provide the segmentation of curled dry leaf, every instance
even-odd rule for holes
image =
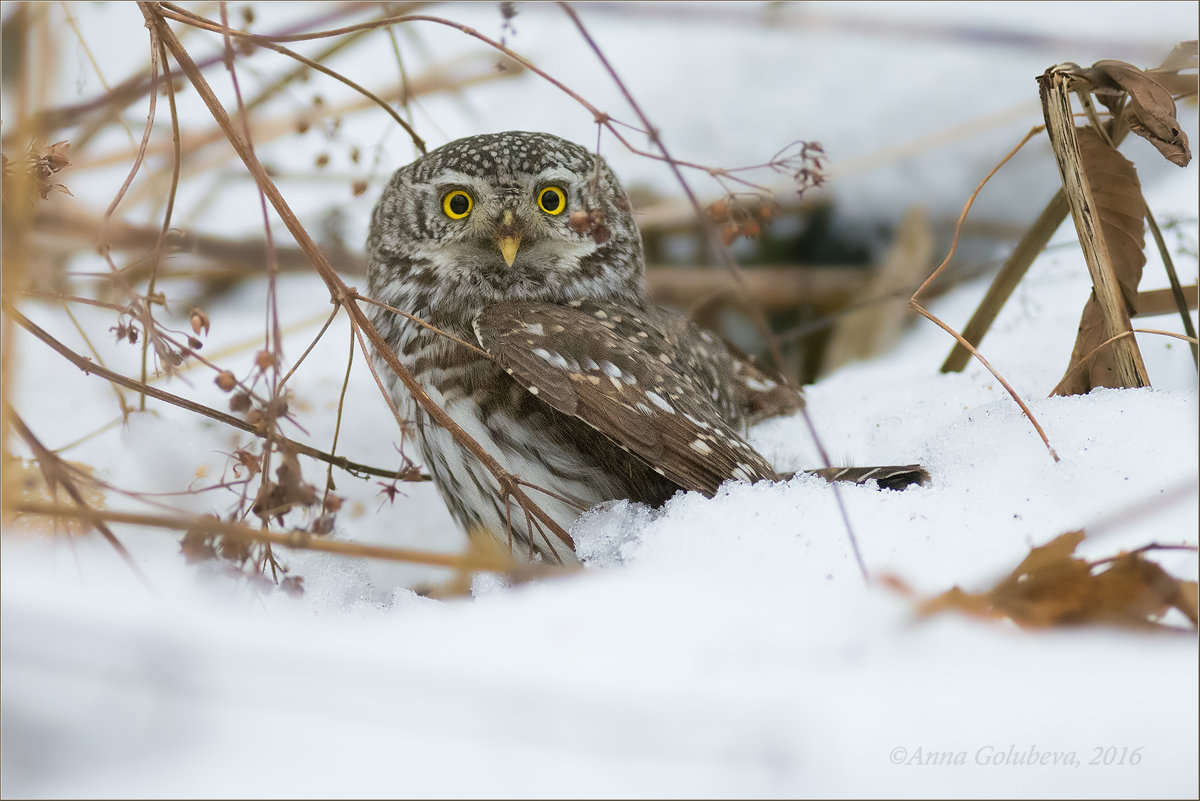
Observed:
[[[1182,70],[1195,69],[1200,65],[1200,43],[1196,40],[1191,40],[1178,43],[1159,66],[1148,72],[1156,73],[1156,80],[1160,73],[1177,73]],[[1193,94],[1196,90],[1196,76],[1188,76],[1191,80]]]
[[[234,472],[235,476],[240,476],[237,467],[240,466],[246,468],[251,476],[256,475],[261,471],[261,456],[255,455],[244,449],[239,449],[233,453],[237,463],[234,467]]]
[[[46,200],[52,191],[72,196],[71,192],[63,185],[52,181],[51,178],[70,164],[68,156],[71,145],[69,141],[63,140],[50,145],[34,143],[25,155],[25,163],[23,169],[29,180],[29,184],[36,190],[41,199]],[[10,175],[16,165],[3,156],[4,192],[4,199],[8,200],[7,191]]]
[[[1176,117],[1176,107],[1171,92],[1152,74],[1128,63],[1114,60],[1097,61],[1091,68],[1072,70],[1071,75],[1075,81],[1084,81],[1106,107],[1115,113],[1121,110],[1123,97],[1128,96],[1128,105],[1124,109],[1131,131],[1147,139],[1171,162],[1184,167],[1192,160],[1187,138]]]
[[[990,618],[1007,618],[1023,627],[1032,628],[1089,624],[1103,624],[1134,628],[1167,628],[1158,619],[1171,608],[1179,609],[1195,627],[1197,623],[1197,583],[1173,578],[1157,564],[1144,558],[1145,549],[1121,553],[1115,557],[1091,563],[1074,556],[1074,550],[1085,537],[1082,531],[1065,533],[1045,545],[1033,548],[1020,565],[991,589],[982,593],[968,593],[956,587],[919,605],[919,613],[922,617],[949,610]]]

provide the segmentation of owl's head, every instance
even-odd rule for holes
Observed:
[[[522,299],[558,301],[581,298],[639,300],[643,294],[643,261],[640,236],[625,193],[604,161],[587,149],[556,136],[541,133],[509,132],[463,138],[428,153],[395,173],[375,208],[368,243],[372,290],[377,297],[399,287],[421,285],[480,303]]]

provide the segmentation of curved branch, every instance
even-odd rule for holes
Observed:
[[[524,492],[510,473],[443,410],[435,403],[401,362],[353,299],[351,289],[345,284],[300,222],[248,144],[234,126],[228,114],[208,83],[166,22],[160,3],[139,2],[139,6],[149,26],[154,26],[236,152],[297,243],[310,259],[315,269],[330,290],[333,300],[345,308],[356,326],[365,334],[380,357],[394,372],[414,399],[430,416],[433,421],[448,431],[457,443],[479,460],[498,482],[500,492],[510,494],[528,511],[570,548],[574,544],[565,530]]]

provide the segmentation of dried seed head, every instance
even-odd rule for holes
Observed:
[[[257,408],[249,409],[245,417],[246,422],[252,426],[258,428],[265,425],[266,421],[266,416],[262,410]]]
[[[47,173],[46,178],[50,174],[55,173],[66,167],[70,163],[67,154],[71,147],[70,142],[66,140],[62,140],[49,146],[39,162],[39,166]]]
[[[244,449],[240,449],[233,453],[239,464],[247,469],[251,475],[255,475],[261,471],[260,457],[253,454]]]
[[[210,328],[210,321],[206,313],[199,309],[194,308],[191,314],[190,321],[193,332],[198,336],[202,333],[207,334]]]
[[[740,224],[740,233],[744,236],[753,238],[759,236],[761,232],[761,227],[758,221],[753,219],[747,219]]]
[[[725,222],[729,216],[729,209],[728,204],[725,199],[721,199],[714,202],[708,206],[707,211],[708,215],[714,222],[721,223]]]
[[[315,166],[319,169],[323,169],[328,165],[330,158],[327,153],[320,153],[315,160]]]
[[[720,231],[723,244],[727,247],[733,244],[739,234],[740,228],[739,224],[730,220],[721,225]]]
[[[236,378],[232,372],[227,370],[222,370],[217,376],[214,383],[224,392],[230,392],[237,384]]]
[[[242,413],[248,411],[251,406],[251,399],[248,393],[243,391],[237,393],[232,396],[229,402],[229,410],[235,413]]]
[[[276,363],[274,354],[267,350],[262,350],[257,353],[255,357],[255,364],[260,371],[265,371],[270,368],[275,366]]]
[[[200,340],[195,337],[188,337],[188,345],[191,350],[198,350],[202,348],[203,344]]]
[[[368,190],[368,182],[364,180],[358,180],[353,182],[352,187],[352,193],[355,197],[363,195]]]

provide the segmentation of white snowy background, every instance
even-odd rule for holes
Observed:
[[[659,511],[622,503],[584,518],[572,532],[589,567],[582,574],[510,588],[479,577],[472,598],[443,602],[417,596],[408,587],[447,578],[439,571],[290,551],[283,561],[306,580],[303,598],[264,592],[184,562],[172,533],[114,527],[157,591],[150,595],[103,541],[6,528],[1,542],[2,787],[5,797],[28,796],[1193,796],[1197,794],[1197,651],[1195,638],[1095,629],[1035,633],[948,615],[915,622],[912,600],[860,577],[829,487],[805,476],[782,485],[728,485],[713,499],[680,494]],[[1052,63],[1117,58],[1149,66],[1197,29],[1195,3],[1026,4],[581,5],[582,18],[679,158],[728,166],[759,162],[796,137],[822,141],[831,158],[831,191],[841,205],[896,217],[915,204],[953,215],[985,172],[1039,119],[1034,78]],[[923,462],[934,485],[901,493],[849,487],[842,492],[870,573],[898,575],[922,595],[988,588],[1034,547],[1074,528],[1089,531],[1079,551],[1092,559],[1150,543],[1197,543],[1197,372],[1184,342],[1139,334],[1154,388],[1047,399],[1065,366],[1089,283],[1068,222],[1022,283],[983,344],[986,355],[1030,403],[1062,460],[1055,463],[1005,391],[978,364],[955,376],[937,373],[951,341],[922,320],[884,358],[847,367],[809,389],[811,415],[831,455],[861,463]],[[239,439],[192,414],[159,404],[64,452],[120,487],[169,493],[221,475]],[[361,242],[371,204],[389,172],[415,155],[399,130],[375,112],[346,117],[334,147],[316,131],[263,147],[264,162],[305,165],[325,150],[346,182],[280,181],[290,202],[314,228],[332,193],[342,193],[347,242]],[[590,143],[596,129],[587,113],[532,75],[422,100],[415,122],[432,145],[485,130],[542,129]],[[50,448],[74,442],[120,416],[111,391],[19,332],[9,399]],[[463,546],[432,487],[411,485],[389,506],[375,484],[336,475],[346,502],[334,538],[451,551]],[[634,120],[598,64],[555,7],[520,5],[508,43],[617,117]],[[1184,283],[1196,282],[1197,168],[1176,169],[1140,140],[1126,144],[1156,215],[1185,222],[1170,239]],[[295,408],[314,445],[329,444],[349,337],[339,320],[297,376]],[[145,63],[146,32],[133,4],[71,5],[111,82]],[[339,451],[368,464],[394,464],[394,425],[359,357],[353,370]],[[204,352],[243,374],[262,332],[265,283],[248,283],[215,308]],[[982,211],[1029,221],[1058,181],[1045,144],[1032,144],[980,199]],[[261,223],[252,184],[231,168],[212,177],[213,203],[182,197],[195,229],[250,236]],[[328,293],[315,276],[285,276],[279,286],[286,355],[296,358],[329,312]],[[783,470],[816,464],[815,450],[800,418],[761,423],[751,440]],[[481,48],[454,31],[425,27],[409,73]],[[679,193],[662,165],[626,154],[609,138],[603,150],[625,182]],[[368,84],[395,62],[383,37],[332,65]],[[121,168],[66,182],[80,208],[103,209],[124,177]],[[58,74],[65,102],[100,90],[84,56],[68,48]],[[977,281],[933,303],[933,312],[961,327],[987,287]],[[206,372],[186,372],[163,386],[220,408],[226,401]],[[22,311],[75,348],[85,347],[61,309],[30,301]],[[434,12],[499,36],[496,5],[439,6]],[[258,32],[307,15],[302,4],[256,4]],[[1177,577],[1196,579],[1196,554],[1165,551],[1152,557]],[[111,367],[134,373],[138,349],[97,343]],[[222,512],[229,498],[206,494],[169,499],[193,512]],[[107,331],[111,313],[75,307],[84,330]],[[1143,290],[1167,285],[1151,247]],[[362,145],[370,173],[344,159],[351,143]],[[1164,315],[1138,324],[1179,332],[1179,319]],[[200,124],[203,112],[183,94],[183,119]],[[365,196],[351,198],[349,177],[371,179]],[[277,61],[240,77],[261,86]],[[1195,144],[1196,105],[1179,112]],[[320,485],[324,469],[306,463],[306,478]],[[153,221],[150,203],[127,216]]]

